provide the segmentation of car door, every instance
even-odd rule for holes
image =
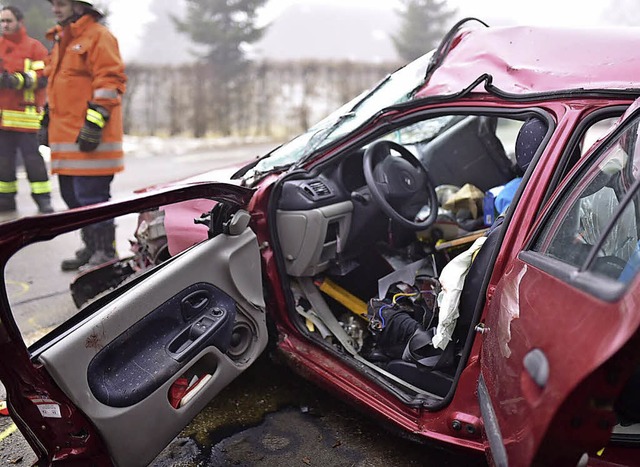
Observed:
[[[640,252],[640,184],[637,179],[640,166],[639,113],[635,105],[617,129],[586,157],[553,197],[523,251],[512,253],[504,268],[494,272],[489,285],[485,318],[478,329],[482,332],[481,375],[477,386],[489,457],[495,465],[576,465],[601,451],[608,444],[611,428],[616,424],[615,401],[640,357],[638,338],[640,319],[637,304],[640,299],[637,258]],[[497,261],[510,256],[508,251],[500,251]],[[511,223],[505,237],[514,232],[515,223]]]
[[[41,458],[74,461],[89,465],[105,458],[119,466],[146,466],[216,394],[256,360],[267,344],[259,249],[256,236],[249,226],[250,215],[242,208],[253,194],[251,190],[229,185],[200,184],[153,194],[145,194],[130,200],[38,218],[26,218],[0,225],[0,241],[5,272],[2,308],[0,375],[7,391],[14,419]],[[17,249],[26,246],[38,246],[39,242],[116,215],[163,208],[172,203],[202,207],[207,204],[211,208],[220,201],[231,207],[221,232],[207,236],[205,225],[203,240],[151,270],[132,277],[115,290],[90,304],[27,349],[14,317],[23,302],[7,295],[15,281],[7,263]],[[43,254],[42,267],[48,259]]]

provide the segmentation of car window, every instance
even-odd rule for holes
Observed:
[[[456,114],[454,115],[442,115],[417,122],[384,135],[381,139],[393,141],[402,145],[416,156],[427,169],[432,180],[437,185],[450,185],[460,188],[468,183],[485,192],[493,188],[502,186],[521,174],[516,170],[515,155],[515,139],[523,122],[519,120],[491,115],[474,115]]]
[[[255,183],[262,175],[277,167],[286,166],[305,158],[311,154],[317,149],[324,147],[358,127],[385,108],[405,102],[413,98],[413,93],[424,81],[427,66],[431,58],[433,50],[405,66],[400,68],[377,84],[372,90],[364,92],[326,117],[290,142],[283,145],[270,153],[269,157],[263,159],[245,174],[245,179],[250,180],[249,184]]]
[[[590,149],[593,144],[609,132],[612,127],[618,120],[619,116],[611,117],[596,120],[585,131],[580,144],[581,151],[581,156],[585,154]]]
[[[624,283],[631,281],[640,268],[640,244],[638,240],[638,210],[640,206],[640,196],[637,192],[632,201],[625,206],[611,228],[603,239],[600,250],[602,254],[595,257],[589,266],[589,270]]]
[[[17,325],[26,343],[30,345],[47,336],[47,340],[56,334],[64,331],[85,318],[93,311],[89,307],[94,301],[111,293],[119,293],[126,286],[141,278],[150,266],[159,264],[172,257],[172,251],[179,252],[207,238],[207,226],[193,223],[204,213],[208,212],[214,204],[210,199],[200,199],[185,203],[179,203],[163,206],[159,209],[115,217],[116,232],[115,247],[118,259],[92,267],[88,264],[76,270],[61,270],[61,262],[74,257],[81,247],[91,225],[59,235],[52,239],[27,245],[15,253],[8,261],[4,271],[4,278],[7,285],[7,296]],[[180,226],[186,226],[169,244],[166,236],[166,228]]]
[[[622,272],[638,249],[639,207],[636,179],[640,162],[640,152],[638,148],[638,122],[630,125],[600,151],[594,154],[589,165],[577,175],[566,195],[558,204],[543,229],[543,233],[534,244],[533,250],[581,269],[587,269],[604,276],[625,282],[635,274],[629,268],[623,277]]]

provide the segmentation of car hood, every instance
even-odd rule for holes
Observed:
[[[137,193],[142,193],[155,190],[168,188],[185,184],[189,184],[205,182],[217,182],[241,186],[241,179],[231,179],[231,176],[241,168],[245,164],[238,164],[209,171],[189,177],[185,179],[148,186],[134,191]]]
[[[213,208],[215,201],[203,199],[195,199],[193,200],[167,205],[162,208],[164,212],[164,228],[166,232],[168,248],[172,256],[207,238],[207,227],[201,224],[196,224],[192,221]],[[231,179],[231,176],[244,164],[235,164],[195,175],[181,180],[153,185],[137,190],[136,193],[143,193],[172,188],[181,186],[206,182],[216,182],[222,184],[241,185],[241,179]],[[247,187],[246,191],[253,191]]]

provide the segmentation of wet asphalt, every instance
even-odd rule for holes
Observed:
[[[264,354],[252,367],[227,388],[197,416],[195,420],[150,464],[157,467],[180,466],[258,466],[262,467],[299,466],[347,467],[427,466],[487,466],[484,456],[450,449],[441,445],[419,443],[388,426],[384,426],[302,379]]]

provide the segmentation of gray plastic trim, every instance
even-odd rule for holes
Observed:
[[[146,466],[206,405],[218,393],[252,363],[267,346],[267,333],[262,290],[259,248],[254,233],[248,229],[238,236],[221,235],[197,245],[176,258],[138,285],[107,305],[72,333],[41,354],[40,360],[56,382],[69,397],[93,422],[105,441],[116,466]],[[90,362],[100,349],[125,331],[144,316],[181,290],[194,283],[202,281],[212,283],[231,296],[237,303],[237,310],[243,322],[250,322],[255,335],[249,350],[244,352],[242,360],[234,361],[214,347],[205,348],[187,364],[183,371],[196,364],[211,369],[213,376],[199,394],[186,406],[175,410],[168,401],[169,388],[182,371],[165,383],[149,397],[137,404],[127,408],[113,408],[100,403],[93,396],[87,383],[87,369]]]
[[[278,210],[276,217],[278,235],[285,260],[286,270],[288,274],[296,277],[311,276],[323,271],[329,266],[331,260],[335,258],[341,249],[341,239],[346,239],[350,229],[353,206],[351,200],[327,206],[308,210],[290,211]],[[336,238],[326,238],[331,223],[337,223]]]

